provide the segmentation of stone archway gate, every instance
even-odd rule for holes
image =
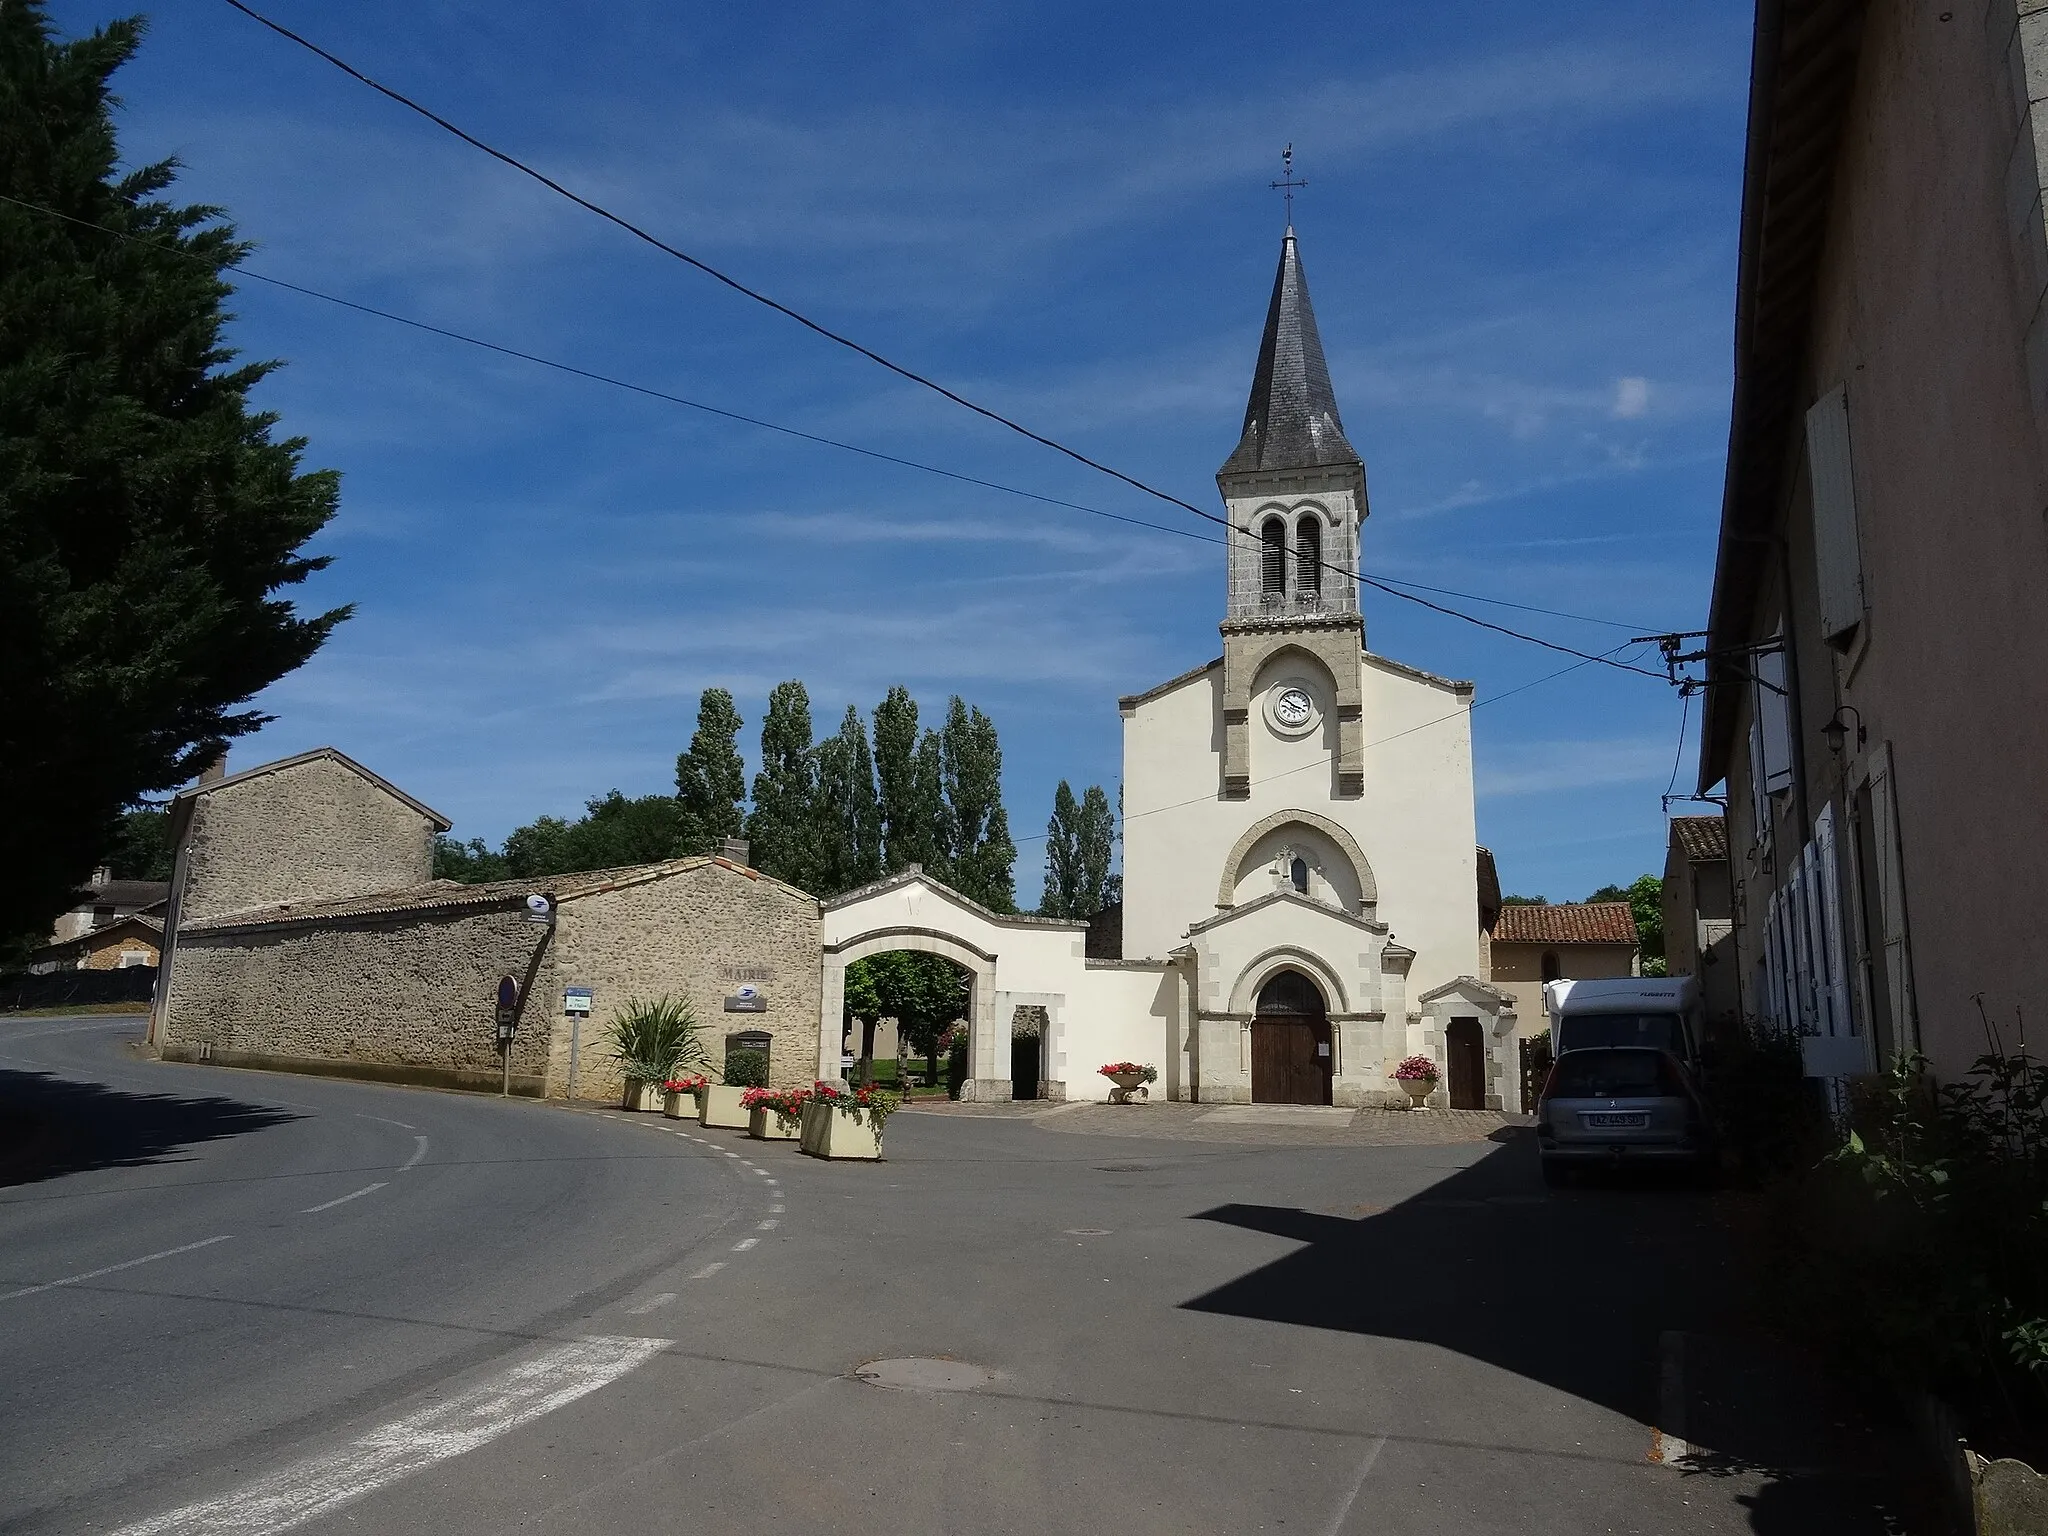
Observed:
[[[993,912],[911,866],[902,873],[822,903],[822,978],[818,1049],[818,1077],[829,1080],[839,1076],[846,967],[857,960],[896,950],[936,954],[962,967],[970,975],[968,1078],[961,1095],[968,1100],[1008,1100],[1012,1095],[1010,1043],[1012,1012],[1021,1003],[1044,1007],[1047,1017],[1041,1092],[1048,1097],[1064,1097],[1058,1051],[1067,1001],[1085,988],[1085,923]]]

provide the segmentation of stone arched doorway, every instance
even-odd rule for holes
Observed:
[[[821,1079],[839,1076],[846,966],[856,961],[896,950],[936,955],[952,963],[968,975],[969,1001],[965,1015],[970,1027],[970,1078],[995,1079],[993,1066],[983,1070],[982,1055],[995,1059],[993,1034],[995,956],[954,936],[923,927],[895,925],[869,930],[823,948],[819,1068]],[[1004,1092],[998,1096],[1007,1097],[1009,1063],[1006,1048],[1002,1060]],[[996,1096],[984,1091],[963,1093],[964,1097]]]
[[[1325,1105],[1332,1103],[1333,1049],[1326,999],[1317,984],[1303,972],[1288,967],[1269,976],[1259,990],[1251,1030],[1251,1095],[1253,1102]]]

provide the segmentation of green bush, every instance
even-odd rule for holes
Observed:
[[[957,1100],[968,1077],[968,1043],[963,1031],[950,1042],[947,1057],[947,1087],[948,1097]]]
[[[651,1000],[629,998],[614,1011],[607,1027],[612,1053],[626,1078],[658,1083],[672,1079],[684,1068],[703,1070],[711,1063],[700,1036],[700,1026],[687,999],[664,997]]]
[[[726,1055],[723,1076],[726,1085],[741,1087],[767,1087],[769,1082],[769,1058],[766,1052],[756,1049],[730,1049]]]

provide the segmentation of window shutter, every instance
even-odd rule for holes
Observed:
[[[1792,771],[1789,700],[1785,691],[1787,675],[1786,657],[1781,649],[1756,654],[1754,668],[1758,683],[1754,688],[1756,716],[1761,723],[1760,742],[1764,789],[1769,794],[1792,788]]]
[[[1831,640],[1853,628],[1864,615],[1864,597],[1845,386],[1838,385],[1811,406],[1806,416],[1807,452],[1814,524],[1818,595],[1823,637]]]
[[[1840,863],[1835,826],[1833,802],[1823,806],[1815,826],[1814,845],[1817,856],[1818,888],[1818,913],[1823,940],[1819,958],[1826,964],[1825,996],[1832,1019],[1830,1033],[1843,1036],[1864,1033],[1856,1028],[1850,1005],[1850,987],[1844,942]]]
[[[1890,746],[1886,741],[1873,756],[1869,782],[1873,825],[1871,829],[1877,867],[1878,926],[1884,984],[1890,1002],[1893,1025],[1901,1049],[1918,1049],[1918,1033],[1907,930],[1900,836]]]

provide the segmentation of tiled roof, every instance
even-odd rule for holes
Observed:
[[[1539,905],[1513,904],[1502,906],[1492,937],[1493,943],[1575,943],[1636,944],[1638,937],[1631,909],[1625,901],[1596,903]]]
[[[1344,435],[1292,228],[1285,234],[1240,443],[1221,469],[1222,474],[1360,463],[1359,456]]]
[[[514,906],[533,893],[549,895],[559,902],[713,863],[811,900],[805,893],[719,857],[695,856],[668,862],[474,884],[441,879],[418,886],[348,898],[286,903],[224,915],[181,926],[181,935],[326,919]]]
[[[1695,862],[1725,862],[1728,852],[1725,820],[1719,816],[1673,817],[1670,824],[1671,836],[1688,859]]]
[[[99,885],[88,887],[84,895],[90,899],[81,899],[75,904],[79,910],[96,905],[109,905],[141,909],[154,906],[166,900],[169,892],[169,883],[116,878]]]

